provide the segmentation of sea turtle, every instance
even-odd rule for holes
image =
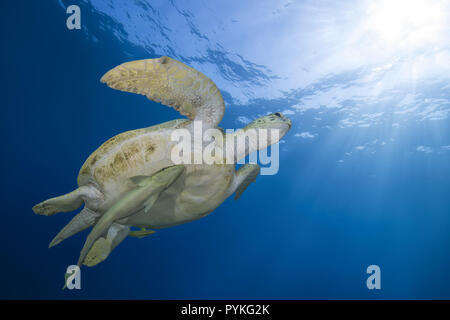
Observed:
[[[49,216],[59,212],[68,212],[79,208],[84,202],[85,206],[56,236],[50,243],[50,247],[89,227],[93,227],[80,254],[78,266],[82,264],[93,266],[104,260],[117,245],[128,236],[143,237],[156,232],[152,229],[169,227],[202,218],[218,207],[226,198],[236,192],[236,200],[261,171],[257,164],[246,164],[236,171],[236,161],[255,151],[277,142],[291,128],[291,121],[280,113],[269,114],[250,123],[244,128],[226,135],[222,129],[212,142],[220,148],[219,143],[244,136],[252,129],[258,131],[266,130],[279,132],[278,137],[248,136],[248,140],[243,148],[236,147],[231,155],[232,161],[217,161],[211,164],[194,162],[174,163],[172,152],[177,143],[172,136],[178,129],[195,135],[195,124],[202,123],[201,133],[217,127],[223,116],[225,108],[223,98],[214,83],[203,74],[172,58],[162,57],[124,63],[112,69],[101,78],[102,82],[115,89],[144,95],[151,100],[173,107],[188,118],[175,120],[146,128],[124,132],[108,140],[90,155],[80,170],[78,178],[79,188],[67,194],[44,201],[33,207],[35,213]],[[217,153],[217,157],[224,159],[225,155]],[[131,227],[142,228],[132,232]]]

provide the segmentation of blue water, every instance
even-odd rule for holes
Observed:
[[[208,1],[133,1],[61,1],[1,2],[1,102],[1,251],[0,298],[10,298],[239,299],[450,299],[450,120],[450,44],[448,39],[448,17],[444,16],[433,37],[417,38],[422,25],[414,25],[414,37],[404,28],[387,34],[401,36],[393,41],[376,23],[364,30],[358,27],[366,1],[350,1],[339,5],[333,1],[263,2],[230,1],[215,5]],[[98,81],[105,72],[122,62],[168,55],[193,66],[214,80],[223,93],[227,109],[220,127],[237,128],[268,112],[283,112],[292,119],[293,127],[280,144],[280,171],[274,176],[260,176],[237,202],[230,198],[210,215],[198,221],[160,231],[144,239],[127,238],[106,261],[93,268],[82,267],[82,290],[61,291],[66,267],[75,263],[88,231],[83,232],[48,250],[48,242],[74,216],[71,212],[48,217],[35,215],[30,208],[40,201],[75,189],[78,171],[86,158],[104,141],[123,131],[149,126],[180,117],[177,112],[141,97],[112,90]],[[65,6],[78,3],[82,13],[82,30],[67,30]],[[373,263],[381,267],[381,290],[366,289],[366,268]],[[439,31],[447,37],[434,37]]]

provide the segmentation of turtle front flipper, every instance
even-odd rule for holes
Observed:
[[[83,197],[90,198],[96,198],[100,196],[99,191],[93,186],[83,186],[67,194],[57,197],[49,199],[38,204],[31,209],[37,214],[49,216],[61,212],[70,212],[75,210],[79,208],[83,203]]]
[[[231,185],[229,190],[228,195],[230,195],[235,192],[236,192],[235,196],[235,200],[239,199],[242,194],[251,183],[255,181],[260,172],[260,167],[256,164],[244,164],[236,173],[235,178],[232,185]]]
[[[224,115],[225,107],[222,96],[213,81],[198,71],[177,60],[165,56],[160,58],[140,60],[123,63],[109,71],[101,78],[101,82],[105,83],[112,88],[123,91],[145,95],[149,99],[163,104],[172,107],[192,120],[204,121],[204,125],[217,126]]]

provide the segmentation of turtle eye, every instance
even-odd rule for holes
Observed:
[[[274,116],[281,117],[281,114],[278,112],[277,112],[273,114],[276,115]]]

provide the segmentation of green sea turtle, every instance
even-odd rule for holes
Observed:
[[[212,142],[221,150],[224,141],[234,141],[252,130],[258,132],[264,130],[280,132],[278,137],[247,136],[248,140],[244,147],[232,149],[231,161],[217,161],[211,164],[185,162],[181,164],[173,162],[172,152],[177,143],[171,136],[177,129],[195,135],[195,123],[202,123],[201,133],[218,127],[225,110],[223,98],[214,83],[203,74],[169,57],[126,62],[106,73],[100,81],[115,89],[145,95],[151,100],[173,107],[188,118],[175,120],[146,128],[122,133],[108,140],[90,155],[80,170],[78,178],[78,189],[67,194],[47,200],[32,207],[35,213],[49,216],[59,212],[74,211],[84,203],[84,207],[56,236],[50,243],[50,247],[89,227],[93,227],[81,252],[78,263],[93,266],[104,260],[116,246],[128,236],[143,237],[156,232],[152,229],[164,228],[192,221],[204,217],[218,207],[226,198],[235,192],[237,199],[261,171],[257,164],[246,164],[236,171],[236,161],[243,158],[248,154],[277,142],[291,127],[291,121],[279,113],[264,116],[250,123],[244,128],[226,135],[222,129]],[[213,153],[215,157],[230,159],[230,153]],[[142,228],[132,232],[131,227]]]

